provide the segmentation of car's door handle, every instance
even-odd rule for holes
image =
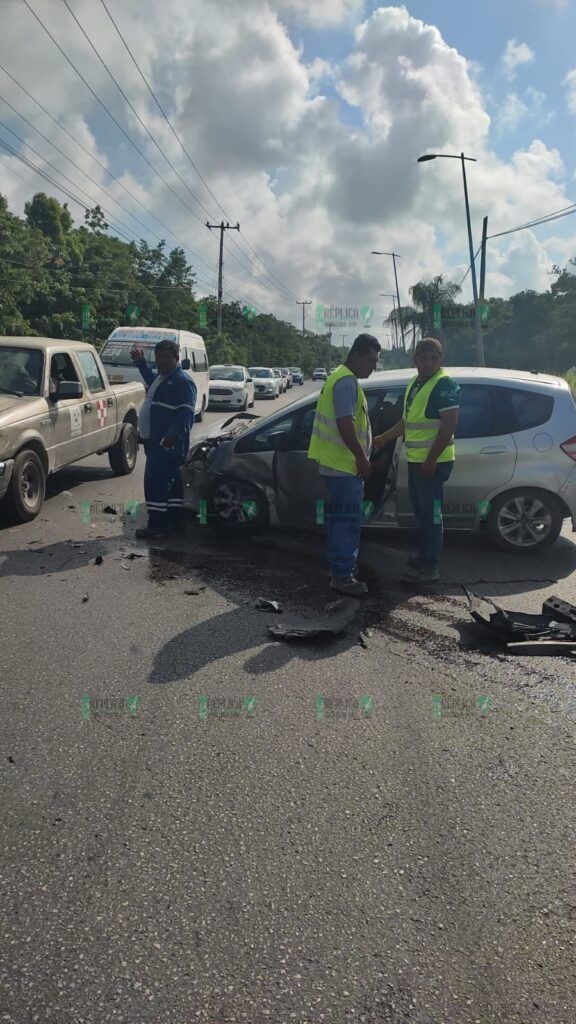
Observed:
[[[92,411],[93,407],[91,403],[85,403],[84,406],[84,410],[88,412]]]
[[[110,406],[108,407],[113,406],[114,402],[113,398],[111,397],[110,396],[107,400],[107,405]]]
[[[488,454],[499,454],[508,452],[509,448],[502,446],[497,446],[493,447],[486,447],[480,450],[479,454],[483,455]]]

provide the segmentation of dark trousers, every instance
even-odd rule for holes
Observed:
[[[183,491],[180,470],[182,460],[179,454],[175,456],[157,452],[145,441],[146,464],[144,478],[144,490],[148,515],[148,525],[150,529],[161,532],[170,532],[180,526],[184,520]]]
[[[443,543],[443,519],[442,512],[444,483],[448,480],[454,466],[454,461],[437,463],[435,473],[429,477],[420,476],[421,463],[408,463],[409,483],[409,492],[413,510],[420,527],[420,543],[419,552],[420,558],[426,566],[435,567],[438,562]]]

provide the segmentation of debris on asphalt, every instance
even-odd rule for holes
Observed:
[[[283,609],[278,601],[265,599],[265,598],[261,597],[257,598],[254,606],[259,610],[273,612],[279,614],[283,613]]]
[[[206,590],[206,586],[202,585],[194,589],[189,589],[184,591],[184,594],[190,596],[198,595],[202,592]]]
[[[96,565],[100,565],[102,564],[104,559],[102,555],[97,555],[94,560],[94,564]]]
[[[126,560],[133,560],[139,558],[147,557],[147,551],[139,551],[133,550],[123,556]]]
[[[121,568],[127,571],[130,571],[131,567],[123,562],[121,562]]]
[[[86,593],[85,593],[82,598],[82,603],[84,603],[88,602],[89,598],[88,594]]]
[[[76,506],[74,505],[70,505],[66,507],[71,510],[75,510],[76,508]]]
[[[537,646],[543,653],[570,652],[572,648],[576,651],[576,607],[556,597],[551,597],[542,604],[542,614],[531,614],[507,610],[498,605],[490,599],[469,591],[464,587],[464,591],[468,599],[470,614],[475,621],[499,636],[513,653],[536,652]]]
[[[322,640],[333,639],[345,632],[360,608],[360,601],[353,598],[343,598],[326,606],[325,614],[309,619],[301,617],[286,621],[281,625],[269,626],[268,631],[274,638],[282,640]]]
[[[368,649],[369,646],[364,635],[361,633],[358,638],[358,644],[365,649]]]
[[[116,515],[118,514],[118,510],[113,507],[109,505],[108,505],[103,508],[103,513],[112,514],[112,515]]]

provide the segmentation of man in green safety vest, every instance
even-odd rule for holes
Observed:
[[[414,513],[420,525],[420,551],[409,558],[407,571],[402,578],[405,582],[433,582],[439,580],[438,564],[443,542],[443,488],[453,469],[455,460],[454,434],[459,414],[459,387],[442,367],[443,348],[440,342],[432,338],[426,338],[417,343],[414,360],[418,373],[410,382],[405,393],[403,418],[389,430],[373,439],[373,449],[377,450],[392,439],[404,434],[409,478],[409,492]]]
[[[361,596],[368,593],[366,585],[355,577],[356,565],[362,524],[364,482],[370,475],[371,431],[366,398],[357,380],[369,377],[376,368],[381,345],[373,335],[361,334],[355,340],[345,362],[332,372],[324,384],[317,404],[308,456],[319,463],[319,473],[323,478],[330,496],[330,503],[325,505],[324,516],[327,534],[327,556],[331,575],[330,588],[348,595]]]

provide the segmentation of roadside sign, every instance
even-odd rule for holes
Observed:
[[[433,307],[433,323],[435,328],[439,328],[442,324],[473,323],[475,319],[475,308],[473,304],[462,306],[453,305],[443,306],[438,304]],[[487,323],[490,313],[490,306],[486,303],[479,303],[480,322]]]
[[[207,327],[207,308],[205,304],[201,303],[198,308],[199,322],[199,327],[203,329]]]
[[[137,320],[141,311],[138,306],[134,304],[129,304],[126,310],[126,314],[131,323],[135,323]]]
[[[83,304],[81,309],[82,315],[82,330],[87,331],[90,327],[90,304]]]

